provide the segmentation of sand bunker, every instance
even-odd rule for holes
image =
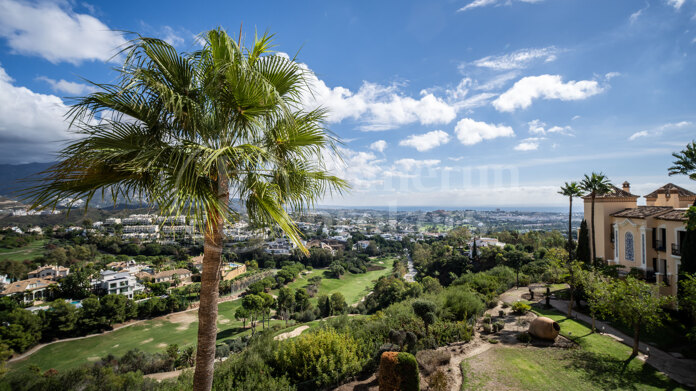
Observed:
[[[141,344],[145,344],[153,341],[155,339],[151,338],[149,338],[147,339],[142,341]]]
[[[306,325],[303,326],[297,327],[297,328],[289,332],[283,333],[278,335],[274,337],[274,340],[284,340],[290,338],[292,338],[298,336],[304,331],[310,328]]]

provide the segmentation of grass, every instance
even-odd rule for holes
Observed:
[[[32,242],[28,245],[24,247],[18,248],[9,249],[3,248],[0,249],[0,261],[8,260],[23,261],[27,260],[31,260],[39,256],[43,255],[44,249],[43,247],[47,240],[37,240]]]
[[[465,360],[462,365],[463,379],[462,390],[505,388],[524,390],[595,390],[618,389],[641,390],[685,390],[676,383],[670,380],[651,366],[636,358],[631,358],[631,348],[607,336],[591,333],[588,325],[565,317],[560,312],[536,308],[535,313],[555,319],[561,326],[561,334],[577,343],[580,348],[574,349],[544,348],[497,345],[481,355]]]
[[[185,314],[179,313],[156,319],[150,320],[109,333],[79,340],[55,343],[45,347],[23,360],[9,365],[10,369],[21,368],[34,364],[39,366],[44,371],[51,368],[61,371],[94,361],[109,354],[118,357],[135,348],[148,352],[155,353],[164,352],[167,344],[177,344],[181,346],[196,344],[198,320],[192,319],[182,322],[175,322],[170,319],[184,316],[195,318],[196,312],[192,311]],[[330,294],[340,291],[345,297],[348,304],[357,303],[373,286],[372,282],[382,276],[391,272],[394,258],[383,258],[383,269],[355,275],[347,273],[341,280],[323,277],[318,294]],[[250,329],[242,329],[242,322],[234,320],[234,314],[241,304],[241,300],[224,302],[219,305],[218,328],[218,341],[242,336],[251,333]],[[307,279],[315,275],[322,275],[326,269],[315,269],[307,275],[289,284],[294,289],[301,288],[307,284]],[[284,324],[283,320],[273,320],[271,324]],[[311,327],[317,327],[319,320],[308,324]],[[300,325],[295,325],[278,333],[289,331]]]
[[[673,315],[660,326],[652,329],[641,328],[640,337],[640,341],[648,343],[668,352],[678,352],[688,358],[696,358],[696,345],[686,337],[689,330],[685,323]],[[613,320],[609,321],[603,319],[603,321],[627,335],[633,336],[633,329],[622,322]],[[574,305],[574,310],[579,311],[587,315],[590,315],[586,307],[578,308]]]
[[[170,321],[171,316],[150,320],[105,334],[78,340],[55,343],[44,347],[24,360],[9,364],[10,369],[23,368],[33,364],[38,366],[44,371],[51,368],[61,371],[94,361],[109,354],[113,355],[118,357],[135,348],[152,353],[164,352],[167,344],[177,344],[181,346],[196,344],[198,320],[191,321],[197,316],[195,311],[189,312],[172,314],[175,318],[183,316],[191,318],[187,321],[177,322]],[[218,328],[218,341],[249,334],[251,330],[242,328],[242,322],[234,320],[234,313],[241,304],[241,300],[224,302],[219,305]],[[270,325],[283,323],[278,320],[273,320]]]
[[[312,300],[315,305],[318,297],[323,294],[330,295],[336,292],[342,293],[348,305],[356,304],[366,295],[370,292],[376,280],[385,275],[391,273],[395,258],[388,257],[376,259],[372,264],[376,266],[383,266],[385,269],[370,271],[360,274],[356,274],[346,273],[341,279],[327,278],[325,273],[328,269],[325,268],[315,269],[304,276],[287,285],[289,287],[293,289],[297,289],[305,287],[311,277],[318,276],[322,277],[318,292]],[[377,262],[383,262],[381,265]]]

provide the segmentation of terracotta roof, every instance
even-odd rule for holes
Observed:
[[[621,198],[639,198],[639,196],[626,191],[613,185],[610,185],[611,189],[612,189],[610,193],[604,195],[600,195],[596,196],[596,199],[600,199]],[[581,198],[586,199],[591,199],[590,195],[586,195]]]
[[[682,221],[686,221],[687,219],[685,215],[686,209],[674,209],[658,216],[657,219],[666,220]]]
[[[50,280],[38,278],[31,278],[29,279],[17,281],[7,285],[5,289],[2,293],[2,295],[6,295],[24,292],[47,287],[48,286],[56,283]],[[30,285],[36,285],[30,288],[29,287]]]
[[[187,269],[176,269],[172,270],[169,270],[160,272],[151,277],[155,279],[166,277],[170,277],[176,275],[181,275],[192,274],[190,273],[192,272]]]
[[[696,193],[690,191],[686,189],[676,185],[672,183],[668,183],[663,186],[659,188],[645,196],[645,198],[657,198],[658,194],[665,194],[669,193],[673,194],[677,194],[681,197],[696,197]]]
[[[625,209],[621,211],[611,214],[611,216],[615,217],[638,218],[642,219],[644,218],[662,214],[670,211],[674,208],[667,206],[639,206],[634,208]]]

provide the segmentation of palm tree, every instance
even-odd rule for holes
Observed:
[[[277,226],[304,251],[298,231],[289,214],[310,207],[326,192],[341,192],[348,187],[345,181],[328,174],[324,156],[336,155],[335,140],[324,127],[325,110],[303,111],[299,102],[307,90],[306,69],[284,56],[271,54],[272,35],[255,36],[253,45],[246,49],[220,28],[206,32],[204,48],[193,53],[178,53],[174,47],[158,39],[137,37],[123,50],[125,61],[115,84],[95,84],[99,91],[76,100],[68,115],[79,138],[61,151],[58,163],[46,170],[24,195],[36,209],[54,208],[63,202],[71,206],[78,200],[89,202],[97,195],[128,200],[145,199],[159,208],[163,216],[185,215],[192,219],[204,233],[204,253],[200,295],[198,338],[193,390],[208,390],[212,388],[216,333],[217,303],[220,274],[223,227],[226,223],[238,221],[241,215],[229,206],[230,197],[239,199],[252,226]]]
[[[696,141],[692,141],[689,145],[688,143],[685,149],[680,152],[671,154],[678,160],[673,162],[674,165],[668,169],[670,176],[675,175],[687,175],[692,180],[696,180]]]
[[[559,194],[569,197],[569,210],[568,233],[568,247],[569,261],[572,261],[573,257],[573,251],[572,228],[572,212],[573,198],[582,196],[582,190],[579,185],[575,181],[570,183],[566,182],[560,189]]]
[[[589,177],[586,173],[582,181],[581,180],[580,188],[588,194],[591,198],[591,238],[592,262],[596,267],[596,254],[595,231],[595,201],[597,196],[601,196],[611,192],[613,186],[607,177],[602,172],[598,173],[592,172]]]

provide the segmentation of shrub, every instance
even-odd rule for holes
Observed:
[[[429,386],[431,390],[438,391],[445,391],[450,389],[448,378],[445,373],[441,370],[437,370],[431,377],[429,381]]]
[[[414,356],[408,353],[402,352],[384,352],[381,357],[380,362],[379,391],[419,391],[419,380],[418,365]]]
[[[491,333],[492,331],[492,325],[488,323],[484,323],[482,326],[484,332],[487,333]]]
[[[440,366],[449,364],[452,355],[448,352],[443,350],[421,350],[416,354],[416,358],[420,367],[424,372],[426,376],[431,374]]]
[[[530,306],[520,301],[513,303],[512,309],[515,314],[517,314],[521,315],[527,313],[531,308]]]
[[[498,344],[499,342],[500,341],[496,339],[492,339],[492,338],[488,340],[489,343],[494,344]]]
[[[484,309],[484,304],[480,298],[472,291],[458,287],[452,287],[446,292],[444,307],[456,320],[464,320],[470,317],[480,314]]]
[[[509,304],[507,302],[503,302],[502,307],[502,308],[507,309],[505,308],[509,308]]]
[[[318,388],[334,384],[345,377],[355,375],[360,368],[361,358],[358,353],[359,349],[358,343],[351,335],[340,333],[332,328],[322,329],[312,333],[303,334],[296,338],[284,341],[274,353],[274,367],[281,373],[287,374],[290,379],[297,382],[313,381]]]
[[[500,331],[504,328],[505,324],[502,320],[498,320],[493,324],[493,328],[494,332],[498,332]]]
[[[524,343],[528,343],[531,342],[532,338],[530,334],[526,332],[522,332],[524,333],[519,333],[516,337],[517,340]]]
[[[499,310],[498,315],[499,313],[499,317],[501,317],[501,318],[505,316],[505,311],[503,310]]]
[[[495,308],[498,304],[498,300],[496,299],[489,299],[486,304],[488,309],[490,309]]]
[[[230,352],[230,348],[226,343],[222,343],[224,344],[217,345],[215,351],[215,357],[217,358],[221,358],[229,356]]]

